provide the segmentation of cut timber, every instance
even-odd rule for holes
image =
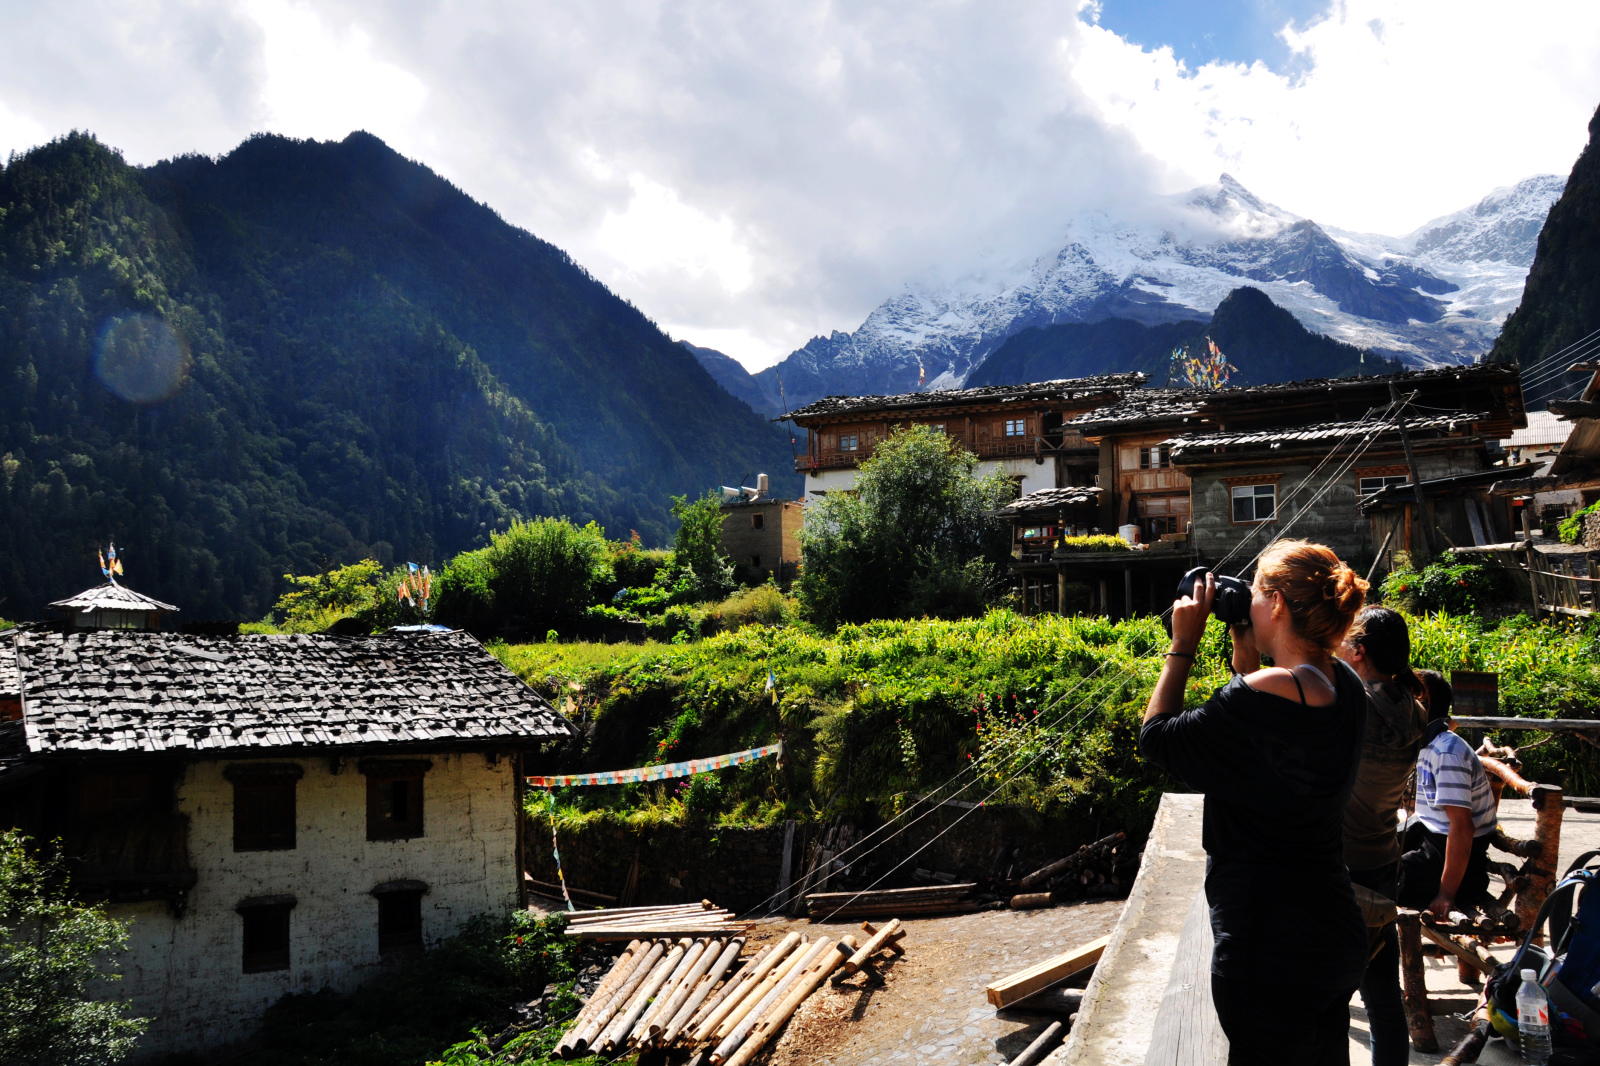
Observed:
[[[653,1001],[641,1015],[632,1028],[620,1042],[628,1046],[636,1046],[648,1035],[650,1025],[663,1011],[679,986],[711,942],[704,940],[680,942],[686,948],[676,967],[657,990]]]
[[[604,894],[576,888],[568,885],[565,891],[575,897],[581,897],[598,900],[607,903],[616,902],[616,897]],[[525,881],[536,889],[548,890],[547,894],[557,898],[562,898],[562,884],[549,883],[525,876]]]
[[[681,980],[676,983],[669,995],[664,989],[665,1003],[651,1017],[644,1035],[646,1039],[655,1037],[665,1030],[684,1004],[697,989],[702,978],[720,954],[724,945],[719,939],[703,942],[702,950]]]
[[[1402,911],[1397,920],[1403,999],[1412,1045],[1415,1049],[1429,1054],[1437,1053],[1439,1046],[1427,1004],[1424,964],[1420,944],[1420,923],[1417,913]]]
[[[1037,909],[1055,905],[1053,895],[1049,892],[1019,894],[1012,896],[1009,902],[1010,910],[1020,910]]]
[[[1440,1062],[1440,1066],[1462,1066],[1477,1062],[1487,1043],[1488,1038],[1493,1035],[1491,1023],[1487,1019],[1476,1023],[1466,1036],[1462,1038]]]
[[[1208,903],[1202,888],[1195,893],[1180,933],[1171,972],[1157,1010],[1149,1044],[1143,1061],[1146,1066],[1207,1066],[1228,1061],[1229,1055],[1227,1039],[1220,1026],[1211,994],[1210,970],[1213,942]]]
[[[1023,878],[1019,883],[1019,887],[1025,890],[1046,882],[1051,878],[1068,869],[1092,858],[1100,858],[1114,846],[1126,839],[1125,833],[1119,832],[1079,848],[1077,852],[1037,870]]]
[[[1484,976],[1492,975],[1497,964],[1484,953],[1475,943],[1461,944],[1451,937],[1436,931],[1425,924],[1419,922],[1419,934],[1453,955],[1463,963]]]
[[[1517,894],[1515,912],[1522,928],[1530,929],[1554,882],[1559,863],[1560,834],[1564,811],[1563,790],[1557,786],[1538,784],[1531,789],[1531,799],[1535,812],[1535,842],[1539,849],[1537,858],[1529,861],[1522,872],[1522,883]],[[1543,944],[1542,934],[1535,932],[1535,943]]]
[[[665,955],[647,980],[640,986],[633,999],[595,1043],[594,1047],[604,1053],[613,1053],[624,1047],[627,1036],[648,1007],[652,998],[678,966],[686,950],[685,943],[680,942]]]
[[[693,1034],[692,1043],[698,1044],[706,1042],[726,1018],[755,987],[783,960],[784,956],[804,942],[799,933],[791,932],[763,958],[758,957],[757,963],[743,970],[737,979],[738,984],[698,1025]]]
[[[693,1034],[704,1021],[720,1008],[721,1004],[726,1000],[748,980],[755,968],[759,966],[773,950],[775,945],[769,945],[763,948],[736,973],[702,1003],[683,1028],[688,1033]]]
[[[827,921],[832,920],[847,921],[864,918],[886,918],[902,915],[907,917],[928,916],[945,916],[971,913],[985,909],[985,904],[969,901],[953,901],[948,903],[924,904],[915,906],[895,905],[877,905],[869,907],[848,907],[830,911],[824,910],[814,911],[810,916],[810,921]]]
[[[1035,1066],[1060,1038],[1066,1027],[1066,1023],[1059,1020],[1050,1024],[1028,1047],[1009,1063],[1009,1066]]]
[[[695,1016],[721,980],[742,949],[745,942],[743,938],[736,938],[728,943],[721,954],[708,969],[701,983],[687,999],[661,1033],[660,1042],[663,1046],[670,1046]]]
[[[1056,956],[990,984],[986,988],[988,1001],[997,1008],[1007,1007],[1069,977],[1073,974],[1094,964],[1099,960],[1110,939],[1109,934],[1071,951]]]
[[[870,956],[888,943],[901,929],[900,919],[894,919],[877,932],[853,955],[844,964],[843,969],[846,974],[855,974]]]
[[[653,906],[606,908],[591,911],[577,912],[571,915],[569,920],[578,922],[602,920],[612,920],[627,916],[647,916],[652,917],[678,913],[727,912],[708,901],[703,901],[697,904],[676,904]]]
[[[820,953],[805,973],[800,976],[789,991],[761,1020],[749,1033],[742,1044],[727,1062],[727,1066],[745,1066],[787,1022],[803,1001],[814,992],[834,969],[845,961],[845,956],[857,948],[854,936],[846,935],[825,954]]]
[[[825,952],[831,952],[834,944],[824,936],[810,946],[807,951],[798,955],[798,962],[774,982],[769,978],[770,986],[749,1011],[728,1032],[710,1058],[714,1066],[718,1066],[736,1051],[751,1031],[774,1004],[781,1001],[788,992]]]
[[[639,957],[637,965],[632,967],[626,979],[621,981],[609,998],[596,1011],[573,1040],[571,1046],[581,1052],[590,1046],[618,1012],[630,1001],[635,991],[648,977],[666,952],[666,944],[658,942],[650,945]]]
[[[636,939],[625,948],[603,980],[591,995],[555,1049],[556,1053],[564,1057],[568,1052],[574,1050],[573,1043],[594,1013],[601,1009],[617,987],[628,978],[644,954],[647,947]]]
[[[772,969],[765,979],[747,992],[740,1002],[725,1018],[712,1035],[711,1040],[720,1044],[743,1027],[746,1020],[756,1020],[773,993],[781,986],[786,986],[792,974],[804,968],[826,938],[799,945],[782,963]]]

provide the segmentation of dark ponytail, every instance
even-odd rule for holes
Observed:
[[[1359,646],[1378,671],[1391,677],[1415,697],[1421,697],[1425,691],[1424,683],[1411,668],[1409,628],[1404,616],[1391,609],[1383,607],[1367,607],[1360,612],[1349,637],[1351,643]]]

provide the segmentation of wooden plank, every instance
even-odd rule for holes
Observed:
[[[1004,1008],[1059,982],[1098,962],[1110,940],[1110,933],[1078,948],[1042,961],[1026,969],[995,981],[986,987],[987,1000],[997,1008]]]
[[[1516,729],[1552,732],[1581,732],[1600,731],[1600,720],[1562,719],[1544,719],[1525,717],[1452,716],[1454,721],[1461,727],[1487,729]]]
[[[828,903],[839,903],[852,900],[864,904],[895,900],[916,900],[926,897],[930,898],[959,897],[977,888],[976,883],[958,883],[954,884],[856,892],[838,892],[810,893],[805,896],[807,903],[815,906]]]
[[[1228,1061],[1229,1045],[1217,1019],[1211,993],[1210,971],[1213,943],[1208,907],[1203,888],[1194,897],[1181,931],[1171,976],[1158,1008],[1152,1037],[1144,1059],[1145,1066],[1220,1066]]]

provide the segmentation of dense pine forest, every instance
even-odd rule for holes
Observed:
[[[218,160],[194,155],[139,169],[88,134],[74,134],[10,160],[0,174],[0,617],[35,617],[47,602],[98,581],[94,548],[114,538],[127,563],[129,585],[183,607],[185,618],[261,617],[283,592],[282,576],[358,560],[435,562],[481,543],[517,518],[559,514],[655,545],[671,540],[670,498],[765,470],[779,491],[798,491],[784,434],[722,390],[687,351],[570,259],[365,133],[334,144],[258,135]]]

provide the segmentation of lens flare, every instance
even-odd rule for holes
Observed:
[[[110,391],[127,401],[140,404],[152,404],[167,399],[180,389],[187,377],[191,362],[188,346],[164,320],[149,312],[110,317],[101,328],[96,345],[96,374]]]

